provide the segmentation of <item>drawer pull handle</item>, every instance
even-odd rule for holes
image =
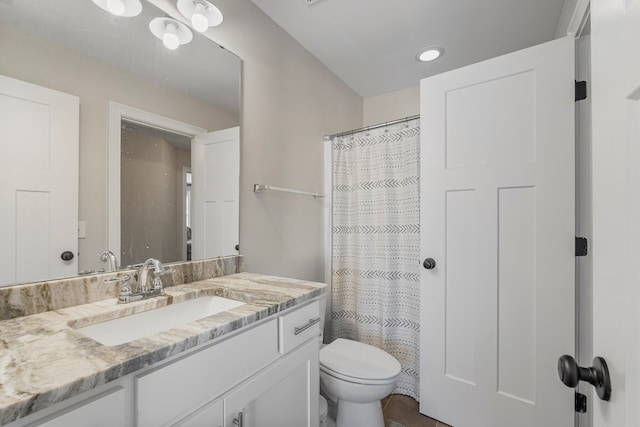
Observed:
[[[233,424],[239,427],[243,427],[244,423],[243,422],[243,412],[239,412],[237,418],[234,418],[233,420]]]
[[[321,319],[318,317],[319,318],[314,318],[309,320],[305,325],[297,327],[294,327],[294,335],[298,335],[311,327],[316,324],[320,322]]]

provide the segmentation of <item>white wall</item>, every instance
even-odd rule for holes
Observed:
[[[320,281],[324,278],[323,200],[283,193],[252,193],[253,183],[260,183],[312,191],[323,191],[323,135],[362,126],[363,100],[249,0],[217,0],[216,4],[224,14],[223,24],[208,31],[208,36],[243,59],[243,86],[241,127],[240,252],[245,255],[245,267],[247,271]],[[150,0],[170,14],[179,17],[173,0]]]
[[[419,84],[412,87],[364,99],[363,126],[373,125],[419,114],[420,108]]]

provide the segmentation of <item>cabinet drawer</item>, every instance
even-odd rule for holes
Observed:
[[[135,378],[136,390],[138,427],[156,427],[168,425],[194,411],[247,377],[278,358],[277,321],[273,320],[216,344]]]
[[[287,314],[279,317],[278,321],[279,327],[279,349],[280,353],[284,354],[295,348],[311,338],[319,338],[320,326],[319,303],[316,301]]]
[[[100,395],[77,404],[68,409],[61,414],[55,414],[47,419],[31,424],[30,427],[102,427],[123,426],[128,426],[125,399],[126,395],[125,391],[121,386]]]

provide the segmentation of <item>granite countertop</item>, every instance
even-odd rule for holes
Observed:
[[[112,299],[6,320],[0,321],[0,426],[158,362],[328,292],[325,284],[249,273],[239,273],[166,288],[166,296],[125,304],[118,304]],[[92,340],[74,329],[91,324],[207,295],[221,296],[246,303],[238,307],[128,343],[109,347]]]

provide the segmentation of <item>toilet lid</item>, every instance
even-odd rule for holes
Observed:
[[[401,367],[399,362],[392,356],[379,348],[366,344],[355,341],[344,339],[337,339],[320,350],[320,365],[324,368],[339,374],[353,378],[369,380],[384,380],[396,377],[400,372]]]

